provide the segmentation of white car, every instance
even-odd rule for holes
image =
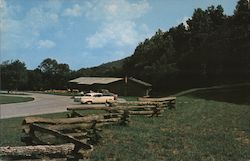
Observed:
[[[101,103],[114,102],[115,101],[115,97],[112,95],[107,95],[100,93],[89,93],[85,94],[85,95],[81,97],[81,103],[83,104],[87,103],[88,104],[97,103]]]

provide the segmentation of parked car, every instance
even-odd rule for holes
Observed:
[[[84,95],[84,92],[82,92],[78,93],[76,96],[72,97],[74,98],[74,102],[80,102],[81,101],[81,97],[85,96]]]
[[[102,96],[113,96],[115,101],[116,99],[117,101],[118,95],[110,92],[101,93],[104,95]]]
[[[101,93],[106,96],[114,96],[115,98],[116,101],[118,97],[118,95],[110,92],[108,91],[110,90],[104,89],[99,89],[97,92]]]
[[[85,95],[81,97],[81,103],[83,104],[88,103],[86,104],[99,103],[104,103],[111,102],[115,101],[115,96],[109,94],[97,93],[86,93]]]

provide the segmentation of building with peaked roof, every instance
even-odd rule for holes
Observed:
[[[127,77],[123,78],[105,77],[80,77],[69,81],[70,85],[70,87],[75,89],[76,88],[80,90],[81,91],[90,91],[90,90],[94,91],[102,89],[106,89],[110,91],[111,92],[119,94],[117,95],[130,96],[148,96],[152,88],[151,84],[138,79],[132,77],[128,78]]]
[[[123,79],[124,78],[120,78],[106,77],[81,77],[68,81],[71,82],[79,84],[91,85],[96,84],[107,84],[118,81]]]

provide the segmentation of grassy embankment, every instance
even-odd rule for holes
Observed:
[[[114,126],[106,127],[102,132],[103,140],[96,146],[92,156],[92,160],[181,160],[246,160],[250,159],[250,154],[249,150],[250,142],[249,138],[250,132],[250,99],[242,99],[247,101],[236,101],[233,99],[247,98],[248,93],[241,92],[242,89],[229,89],[211,90],[202,92],[198,92],[184,96],[178,97],[176,110],[168,110],[164,112],[163,117],[155,117],[151,118],[135,116],[131,117],[131,121],[128,126]],[[10,119],[0,120],[1,129],[5,129],[1,134],[1,146],[5,145],[21,145],[20,141],[21,129],[20,125],[23,118]],[[65,117],[65,113],[58,114],[46,115],[46,117]],[[249,90],[249,86],[244,89]],[[217,99],[223,97],[223,100]]]
[[[0,104],[16,103],[22,102],[26,102],[34,100],[34,98],[30,97],[24,97],[12,96],[8,96],[0,95]]]

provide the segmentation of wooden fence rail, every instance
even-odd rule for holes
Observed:
[[[68,114],[68,118],[53,118],[31,117],[26,117],[22,123],[24,136],[22,137],[22,141],[26,143],[28,146],[14,147],[0,147],[0,155],[5,156],[20,156],[18,155],[27,156],[39,155],[49,157],[49,160],[58,160],[57,156],[61,157],[59,160],[68,160],[67,158],[73,158],[73,160],[80,160],[89,157],[89,155],[93,149],[93,145],[102,137],[99,133],[101,127],[112,124],[127,125],[129,121],[129,117],[132,115],[158,116],[163,113],[166,107],[172,107],[175,103],[177,97],[164,97],[162,98],[139,98],[139,101],[121,102],[123,103],[115,102],[109,103],[109,107],[84,106],[80,105],[69,107],[66,109],[72,113]],[[104,114],[86,115],[81,114],[79,111],[84,111],[86,110],[103,110],[109,113]],[[52,158],[50,157],[57,154],[56,158]],[[39,160],[39,158],[35,158],[31,161]],[[59,139],[61,143],[54,142]]]
[[[23,122],[24,126],[25,124],[38,123],[55,124],[68,124],[85,123],[92,123],[90,122],[101,120],[113,118],[119,118],[119,115],[115,114],[100,114],[98,115],[89,115],[84,117],[68,118],[60,118],[54,119],[50,118],[34,117],[26,117]]]

